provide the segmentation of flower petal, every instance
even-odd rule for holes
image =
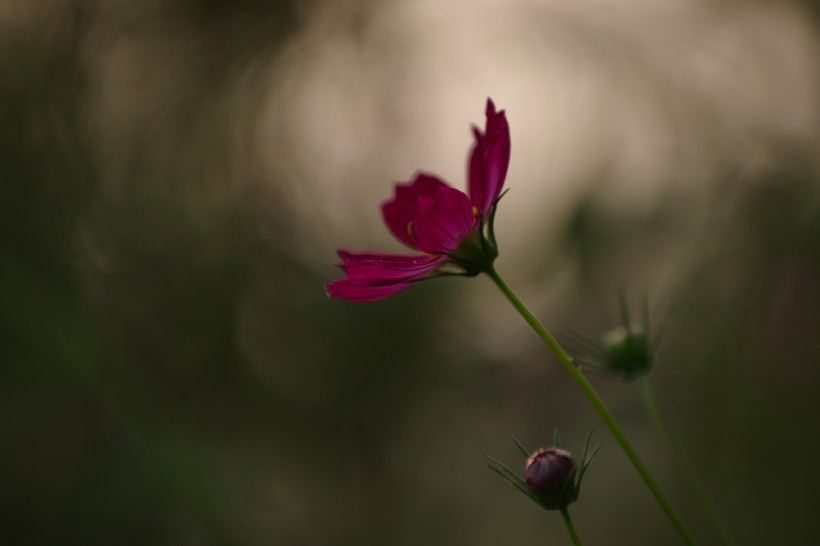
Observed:
[[[439,256],[421,255],[410,256],[406,255],[354,253],[339,251],[340,256],[344,261],[342,267],[348,279],[359,284],[378,284],[393,283],[399,281],[410,281],[425,277],[438,267],[446,257]]]
[[[469,166],[469,191],[471,204],[483,213],[487,213],[492,207],[502,190],[508,169],[510,154],[510,139],[509,128],[504,110],[496,112],[494,103],[488,98],[486,110],[486,124],[484,133],[474,127],[475,144],[470,155]]]
[[[420,199],[421,216],[413,223],[413,231],[416,238],[418,248],[426,252],[440,254],[447,254],[456,250],[475,224],[468,197],[461,191],[448,187],[439,188],[435,201],[428,199]]]
[[[428,254],[401,254],[378,252],[359,252],[349,251],[345,249],[338,249],[337,253],[344,263],[350,262],[353,263],[371,261],[375,261],[394,266],[399,267],[406,265],[411,265],[428,264],[438,259],[437,257],[426,255]]]
[[[346,278],[329,283],[325,286],[327,294],[331,297],[346,299],[353,301],[372,301],[385,298],[412,285],[412,283],[431,274],[448,259],[444,256],[386,254],[374,253],[356,253],[343,250],[337,251],[344,262],[341,265]]]
[[[412,248],[418,248],[410,233],[408,226],[420,216],[419,199],[424,198],[434,199],[440,188],[449,186],[436,177],[425,173],[418,173],[411,182],[395,184],[395,198],[382,204],[382,211],[385,222],[396,237],[401,241]]]
[[[446,216],[454,225],[454,227],[462,237],[474,229],[477,225],[478,218],[473,212],[469,198],[464,192],[448,187],[440,189],[437,195],[437,200],[442,211]]]

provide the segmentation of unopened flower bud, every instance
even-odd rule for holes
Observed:
[[[622,326],[605,334],[603,344],[607,356],[606,365],[610,370],[621,375],[627,380],[642,376],[648,373],[651,368],[653,356],[650,349],[649,342],[641,326],[632,324],[629,328]]]
[[[527,458],[523,477],[517,474],[499,460],[487,456],[490,468],[496,472],[532,500],[547,510],[564,510],[579,498],[581,483],[585,473],[600,445],[593,452],[587,459],[591,430],[587,440],[579,466],[569,452],[560,448],[560,438],[555,430],[555,446],[548,449],[539,449],[531,454],[516,438],[512,438],[522,456]]]
[[[608,332],[598,339],[579,334],[572,336],[578,350],[574,357],[579,364],[598,372],[619,377],[625,380],[633,380],[647,375],[651,370],[657,348],[664,330],[668,314],[661,322],[653,337],[650,337],[648,303],[644,307],[644,325],[635,324],[630,321],[626,301],[621,301],[623,320],[622,325]]]
[[[557,448],[542,449],[538,450],[529,457],[525,465],[524,479],[529,486],[536,491],[544,506],[549,509],[562,509],[577,500],[579,492],[575,478],[578,471],[578,467],[570,452]]]

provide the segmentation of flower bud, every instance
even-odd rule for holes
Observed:
[[[527,484],[536,491],[544,507],[550,509],[562,509],[577,500],[579,491],[575,481],[575,477],[578,471],[578,467],[570,452],[557,448],[542,449],[538,450],[529,457],[525,467],[524,478]]]
[[[522,456],[527,458],[523,477],[517,474],[499,460],[487,456],[490,468],[536,503],[548,510],[565,510],[567,506],[578,499],[581,485],[584,475],[596,453],[601,446],[597,446],[588,459],[587,457],[592,431],[588,435],[579,467],[570,453],[560,448],[560,438],[555,430],[555,446],[548,449],[540,449],[531,454],[514,436],[512,439]]]
[[[607,357],[605,362],[608,369],[628,380],[643,376],[650,371],[653,358],[647,337],[644,333],[642,326],[632,325],[629,328],[622,326],[605,334],[603,344]]]
[[[651,371],[656,351],[661,339],[669,314],[663,319],[653,337],[650,337],[648,303],[644,303],[644,325],[635,324],[630,321],[626,302],[622,299],[621,308],[623,319],[622,325],[608,332],[598,339],[579,334],[571,336],[576,348],[574,358],[578,363],[594,371],[613,376],[629,381],[645,376]]]

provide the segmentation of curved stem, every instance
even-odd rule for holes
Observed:
[[[582,544],[569,514],[567,507],[563,507],[560,511],[574,546],[582,546]]]
[[[656,427],[673,452],[685,476],[724,544],[728,546],[736,546],[727,526],[709,496],[691,464],[673,435],[667,421],[662,414],[651,386],[647,378],[643,377],[638,380],[637,385],[639,392]]]
[[[685,543],[691,546],[698,544],[676,511],[661,490],[659,486],[629,441],[607,406],[570,356],[549,332],[506,284],[494,269],[490,268],[487,273],[519,313],[554,354],[563,367],[598,413],[611,432],[613,436]]]

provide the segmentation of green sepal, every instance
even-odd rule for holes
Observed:
[[[631,321],[626,300],[625,292],[622,289],[619,293],[620,304],[622,319],[623,323],[628,335],[631,336],[632,334],[631,325]]]
[[[510,438],[512,439],[516,446],[522,454],[526,460],[530,457],[530,452],[526,450],[526,449],[517,439],[514,435],[510,434]]]
[[[594,450],[591,455],[587,458],[588,451],[593,430],[590,429],[586,440],[581,462],[576,485],[576,490],[580,496],[581,483],[586,472],[591,463],[603,444],[599,443]]]
[[[497,250],[497,244],[494,229],[495,213],[496,215],[497,206],[500,201],[506,194],[509,190],[509,187],[503,191],[495,201],[492,206],[487,226],[489,243]]]
[[[662,338],[664,334],[667,323],[671,316],[671,310],[665,314],[658,327],[658,329],[652,342],[651,350],[653,358],[656,354]],[[647,324],[647,337],[649,340],[648,326]]]
[[[543,501],[531,487],[521,477],[516,474],[501,462],[488,455],[484,455],[489,461],[488,466],[499,475],[526,495],[532,500],[540,505],[544,505]]]
[[[565,507],[574,502],[578,499],[580,491],[579,490],[580,478],[576,481],[576,477],[579,473],[579,467],[577,466],[572,470],[564,483],[560,497],[562,499],[567,499],[563,506]],[[571,491],[568,497],[568,489],[571,488]],[[558,509],[559,507],[553,508]]]

